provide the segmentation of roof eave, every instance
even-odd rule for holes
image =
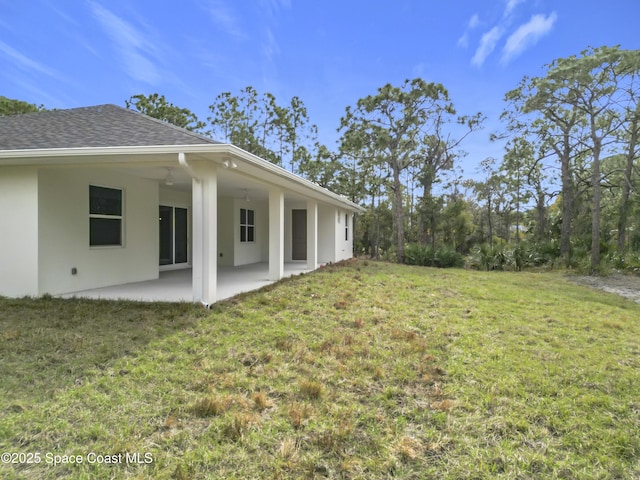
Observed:
[[[329,197],[344,207],[357,212],[365,212],[364,208],[344,197],[290,172],[279,166],[266,161],[231,144],[221,144],[167,145],[134,146],[94,147],[43,149],[6,150],[0,151],[0,165],[12,166],[43,165],[58,165],[97,164],[121,163],[120,157],[124,155],[133,155],[139,157],[144,164],[143,156],[148,156],[150,161],[157,161],[158,155],[176,154],[176,160],[179,153],[192,154],[202,154],[227,155],[258,168],[286,181],[287,184],[299,185],[311,190],[323,197]]]

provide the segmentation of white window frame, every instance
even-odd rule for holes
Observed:
[[[256,229],[255,225],[256,221],[256,217],[255,210],[246,208],[240,208],[240,217],[239,221],[240,227],[240,243],[255,243],[256,239]],[[249,212],[252,212],[253,222],[249,224]],[[242,221],[242,216],[243,210],[245,213],[245,222]],[[249,231],[253,232],[252,233],[252,238],[250,241]],[[242,239],[243,235],[244,231],[244,240]]]
[[[125,192],[123,188],[102,185],[90,184],[89,187],[89,245],[90,249],[121,248],[125,248],[125,230],[124,226],[125,198]],[[118,191],[120,192],[121,211],[120,215],[100,214],[91,213],[91,187],[101,188]],[[91,218],[102,219],[120,220],[120,243],[116,244],[94,245],[91,244]]]
[[[345,241],[349,241],[349,215],[347,212],[345,215]]]

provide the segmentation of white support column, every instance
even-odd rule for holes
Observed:
[[[269,280],[280,280],[284,275],[284,193],[278,189],[271,189],[269,192]]]
[[[203,231],[203,203],[202,199],[203,193],[202,183],[197,178],[193,178],[192,181],[192,288],[193,300],[199,302],[203,296],[203,268],[202,261],[204,254]]]
[[[194,301],[198,301],[208,306],[216,302],[217,282],[217,175],[215,166],[209,163],[198,165],[196,169],[198,178],[194,178],[192,182],[193,218],[193,269],[192,273]]]
[[[307,203],[307,268],[314,271],[318,265],[318,206],[316,201],[308,200]]]

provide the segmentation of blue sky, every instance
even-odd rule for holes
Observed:
[[[204,121],[209,114],[208,107],[221,91],[236,93],[249,84],[261,92],[272,92],[282,104],[296,94],[305,102],[312,122],[318,125],[321,140],[333,149],[344,108],[388,82],[399,86],[404,79],[418,77],[444,84],[460,114],[484,113],[488,117],[485,129],[473,135],[462,147],[469,153],[462,163],[468,176],[485,156],[502,157],[502,146],[489,143],[489,134],[500,127],[499,116],[504,107],[502,97],[525,76],[543,75],[543,66],[556,58],[577,54],[588,46],[619,45],[626,49],[640,49],[638,26],[640,2],[633,0],[362,0],[182,0],[178,2],[151,0],[0,0],[0,94],[53,108],[68,108],[109,103],[124,106],[124,101],[134,94],[163,93],[171,103],[191,109]]]

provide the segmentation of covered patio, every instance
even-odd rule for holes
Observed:
[[[349,199],[230,144],[224,144],[111,104],[0,119],[0,131],[18,142],[0,143],[0,191],[7,204],[17,206],[0,210],[3,231],[10,234],[0,236],[0,296],[51,295],[134,300],[199,302],[206,306],[244,291],[253,290],[293,274],[313,270],[324,264],[351,258],[353,250],[353,216],[364,209]]]
[[[192,275],[192,268],[176,270],[162,271],[158,279],[87,290],[61,295],[62,298],[79,298],[140,301],[151,302],[161,301],[168,302],[193,302]],[[275,282],[269,279],[269,266],[267,262],[231,267],[218,266],[217,300],[223,300],[234,296],[240,293],[256,290]],[[284,264],[284,277],[289,277],[312,271],[307,266],[306,262],[294,262]]]

